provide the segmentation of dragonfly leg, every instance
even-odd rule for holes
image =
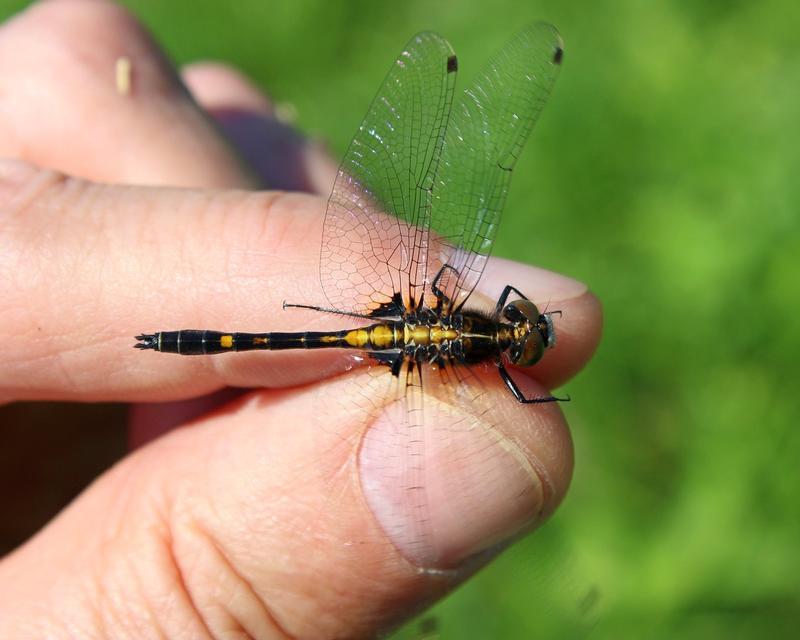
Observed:
[[[446,263],[441,268],[431,283],[431,290],[437,300],[437,311],[443,308],[449,308],[451,302],[448,296],[440,289],[439,284],[446,270],[452,271],[456,278],[461,274],[452,266]]]
[[[543,396],[530,398],[526,398],[516,383],[511,377],[502,361],[498,361],[497,364],[500,375],[503,380],[516,399],[521,403],[526,404],[534,404],[554,402],[567,402],[571,400],[569,396],[562,398],[551,396]]]
[[[506,304],[508,298],[511,292],[514,292],[522,298],[522,299],[527,300],[528,298],[520,291],[515,287],[511,285],[506,285],[497,303],[495,310],[495,316],[499,316]]]
[[[283,309],[292,308],[296,308],[307,309],[330,314],[361,318],[369,318],[373,317],[372,315],[362,314],[335,309],[311,305],[287,303],[285,300],[282,305]]]

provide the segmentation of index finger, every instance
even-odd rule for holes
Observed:
[[[170,329],[201,328],[246,332],[343,329],[343,318],[299,310],[282,310],[284,300],[312,304],[324,301],[318,268],[325,200],[312,196],[271,192],[210,191],[97,185],[8,160],[0,165],[0,286],[7,310],[0,318],[2,370],[0,384],[4,399],[139,400],[161,401],[195,396],[226,386],[261,387],[286,386],[310,381],[325,375],[343,354],[337,350],[261,353],[191,358],[141,352],[131,349],[134,334]],[[564,364],[542,367],[540,381],[550,387],[575,373],[594,351],[599,333],[599,306],[585,286],[563,277],[511,263],[497,263],[481,284],[490,297],[514,275],[513,284],[522,290],[535,291],[539,301],[557,303],[563,314],[558,326],[565,339],[545,359]]]

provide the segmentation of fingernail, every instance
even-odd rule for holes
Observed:
[[[397,550],[409,561],[422,568],[446,568],[451,567],[532,527],[542,512],[544,497],[542,481],[534,466],[516,444],[486,421],[487,415],[477,418],[426,396],[423,408],[409,412],[402,401],[386,407],[365,435],[360,454],[359,465],[363,494],[376,519]]]

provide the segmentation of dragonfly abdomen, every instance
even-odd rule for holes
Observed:
[[[268,349],[269,333],[256,334],[252,333],[230,333],[208,330],[179,330],[177,331],[164,331],[152,334],[143,334],[136,337],[139,342],[134,347],[141,349],[151,349],[162,352],[186,355],[199,355],[257,349]]]
[[[221,353],[233,351],[305,349],[328,348],[350,348],[370,350],[382,350],[402,347],[403,333],[401,323],[383,323],[367,327],[335,332],[306,332],[230,333],[208,330],[188,330],[168,331],[137,336],[137,348],[184,355],[201,355]]]

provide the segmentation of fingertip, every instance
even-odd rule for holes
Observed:
[[[382,528],[402,556],[415,565],[427,570],[460,570],[490,550],[536,528],[553,513],[566,494],[572,474],[573,459],[570,432],[557,403],[521,404],[512,397],[492,367],[482,372],[459,372],[441,385],[433,375],[424,377],[425,398],[418,403],[414,400],[387,406],[365,433],[358,457],[364,498]],[[547,396],[547,391],[533,379],[514,374],[526,397]]]
[[[455,387],[438,385],[436,376],[426,376],[424,413],[407,413],[408,403],[396,400],[394,378],[387,369],[367,371],[362,368],[306,388],[252,393],[209,420],[193,438],[218,440],[223,429],[213,426],[225,420],[225,445],[212,456],[199,456],[211,466],[206,470],[223,484],[213,487],[214,503],[231,517],[208,527],[220,526],[220,536],[242,531],[263,532],[268,536],[229,540],[261,576],[272,580],[275,611],[296,599],[288,596],[293,591],[315,596],[303,606],[333,608],[348,620],[361,622],[375,615],[397,617],[403,607],[418,608],[452,588],[493,557],[493,550],[533,529],[551,515],[566,494],[572,470],[572,444],[566,423],[558,405],[522,405],[511,398],[493,370],[477,373],[482,380]],[[543,393],[536,381],[521,381],[527,392]],[[327,588],[332,584],[347,584],[347,590]],[[480,394],[469,403],[464,394]],[[290,581],[282,587],[274,579]]]
[[[488,262],[483,276],[480,282],[480,290],[482,294],[496,299],[506,285],[512,285],[519,289],[526,297],[539,303],[556,303],[560,301],[578,298],[588,290],[588,286],[584,283],[559,273],[539,267],[497,257],[491,257]]]
[[[596,351],[601,341],[603,326],[602,304],[597,296],[587,289],[577,297],[552,302],[549,310],[560,310],[560,317],[555,318],[557,337],[557,343],[551,353],[547,353],[536,369],[536,376],[547,384],[549,388],[559,387],[577,374],[590,360]]]
[[[3,26],[0,48],[0,155],[20,157],[35,164],[96,181],[133,184],[252,188],[257,181],[192,100],[166,55],[131,11],[107,0],[62,0],[37,3]]]
[[[235,108],[266,116],[274,115],[273,104],[269,97],[257,87],[244,73],[229,65],[214,61],[199,61],[184,66],[180,71],[183,81],[195,99],[203,108],[212,113],[217,109]]]
[[[588,362],[598,347],[602,335],[603,317],[601,302],[585,283],[552,271],[495,257],[489,260],[479,286],[480,290],[469,300],[485,310],[493,309],[505,286],[512,285],[528,298],[534,301],[541,312],[559,312],[554,318],[556,337],[555,347],[547,350],[543,358],[529,373],[550,389],[560,386],[578,373]]]
[[[121,55],[136,61],[133,71],[138,88],[144,93],[159,94],[179,94],[182,89],[173,68],[159,50],[153,38],[135,14],[120,4],[107,0],[59,0],[35,2],[20,15],[15,28],[22,39],[34,42],[28,63],[50,62],[52,76],[57,82],[64,73],[73,83],[82,74],[84,81],[93,81],[87,92],[100,95],[118,93],[114,83],[114,63]]]

